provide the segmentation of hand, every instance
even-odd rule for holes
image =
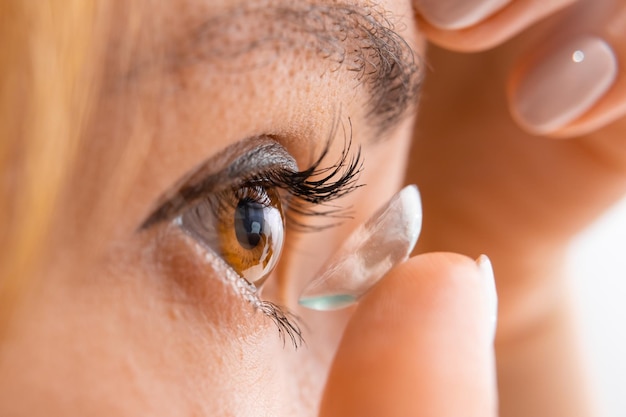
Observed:
[[[508,94],[513,116],[522,128],[532,133],[563,137],[574,137],[593,131],[618,119],[626,114],[626,75],[622,69],[626,56],[626,5],[618,0],[547,0],[542,2],[525,0],[489,0],[465,1],[413,0],[420,29],[434,44],[451,51],[473,52],[486,50],[498,46],[525,30],[525,41],[512,43],[506,49],[517,62],[509,67]],[[522,48],[533,52],[519,58]]]
[[[428,38],[431,42],[449,50],[464,52],[473,52],[485,50],[498,46],[542,19],[555,13],[576,2],[576,0],[547,0],[541,1],[519,0],[412,0],[417,13],[417,18],[420,29]]]
[[[553,133],[565,136],[585,131],[565,141],[556,141],[533,136],[520,129],[509,115],[503,87],[507,83],[512,62],[518,62],[520,51],[533,47],[546,34],[576,28],[584,33],[596,33],[590,29],[594,25],[604,28],[618,27],[599,23],[603,19],[625,21],[626,7],[609,0],[613,8],[605,6],[591,24],[580,16],[595,17],[587,8],[595,9],[600,3],[583,2],[567,13],[557,16],[512,42],[482,54],[463,55],[432,47],[426,59],[433,71],[427,75],[407,181],[417,183],[423,193],[425,222],[419,251],[448,250],[476,256],[482,252],[490,255],[498,272],[500,293],[502,300],[502,326],[512,321],[529,319],[527,308],[538,313],[537,291],[552,292],[539,298],[551,306],[552,297],[561,295],[545,277],[558,277],[562,252],[566,249],[571,237],[596,218],[626,192],[626,118],[620,117],[608,124],[626,100],[623,70],[608,92],[590,112]],[[626,60],[626,33],[618,37],[614,32],[611,45],[620,63]],[[532,306],[519,304],[532,298]],[[561,86],[576,90],[577,84]]]
[[[418,256],[395,268],[360,302],[348,325],[332,365],[321,408],[321,417],[371,416],[376,417],[385,416],[488,417],[497,415],[497,408],[493,345],[496,303],[493,275],[488,261],[478,266],[470,259],[457,255],[439,253]]]
[[[626,57],[626,7],[622,2],[609,1],[583,1],[554,15],[506,44],[479,54],[467,55],[436,47],[431,48],[426,59],[430,71],[427,75],[407,181],[417,183],[423,195],[425,224],[417,252],[443,250],[475,255],[486,252],[493,260],[500,302],[498,334],[496,343],[502,416],[533,415],[555,415],[582,416],[591,414],[576,337],[572,329],[572,316],[562,269],[563,255],[572,236],[590,223],[626,192],[626,85],[623,67]],[[592,83],[583,85],[597,94],[549,107],[548,122],[523,116],[519,108],[520,100],[561,98],[571,91],[580,92],[582,82],[602,78],[595,75],[571,83],[561,73],[569,71],[553,61],[557,51],[569,42],[569,65],[575,65],[576,42],[588,36],[606,42],[617,66],[614,80],[596,89]],[[431,40],[448,48],[467,51],[492,47],[520,29],[519,25],[507,30],[498,24],[509,8],[525,6],[531,8],[533,2],[512,0],[504,9],[473,27],[460,31],[438,31],[424,26]],[[540,72],[546,80],[544,87],[524,85],[524,78]],[[494,37],[481,43],[479,35],[488,35],[492,28]],[[540,135],[565,138],[569,140],[551,140]],[[541,2],[546,8],[553,2]]]

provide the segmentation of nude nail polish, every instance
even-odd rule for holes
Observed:
[[[414,0],[414,4],[420,14],[431,24],[441,29],[450,30],[454,30],[463,29],[474,25],[485,19],[509,3],[509,0]]]
[[[544,134],[557,130],[578,118],[593,106],[610,88],[614,82],[618,73],[618,64],[614,52],[605,41],[597,37],[585,36],[571,41],[548,53],[523,76],[512,95],[512,113],[519,123],[529,131],[538,134]]]

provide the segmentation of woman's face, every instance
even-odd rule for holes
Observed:
[[[277,416],[314,415],[332,357],[350,310],[328,313],[307,311],[297,305],[299,293],[348,234],[398,189],[402,181],[421,69],[419,57],[423,45],[416,31],[408,1],[385,0],[372,7],[352,0],[309,3],[305,1],[180,0],[116,9],[102,66],[103,82],[83,147],[78,150],[79,166],[70,183],[63,211],[57,215],[45,269],[16,312],[0,356],[0,415],[260,415]],[[280,306],[302,333],[276,321],[280,313],[238,291],[233,269],[264,284],[260,299]],[[360,147],[363,164],[356,189],[341,183]],[[327,177],[333,170],[320,175],[295,175],[313,166],[327,148],[328,152],[317,166],[320,170],[336,167],[336,174],[317,185],[307,181]],[[349,219],[306,213],[331,211],[340,206]]]

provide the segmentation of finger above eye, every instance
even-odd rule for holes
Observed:
[[[626,4],[615,0],[601,2],[584,2],[574,8],[546,33],[547,42],[533,42],[526,47],[528,51],[520,57],[509,78],[508,93],[511,112],[518,124],[525,130],[534,134],[563,138],[579,137],[599,129],[626,115],[626,76],[623,69],[626,64]]]
[[[450,50],[465,52],[474,52],[489,49],[499,45],[523,31],[533,24],[575,2],[575,0],[547,0],[543,1],[525,0],[413,0],[419,27],[423,34],[433,43]]]

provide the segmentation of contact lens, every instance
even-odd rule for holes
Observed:
[[[242,278],[259,289],[269,276],[279,260],[284,242],[285,222],[280,197],[277,190],[273,188],[257,186],[241,186],[211,195],[192,208],[180,215],[180,223],[183,229],[220,257]]]
[[[299,299],[299,304],[312,310],[334,310],[346,307],[355,303],[394,266],[407,259],[414,247],[421,230],[422,212],[419,192],[415,184],[406,187],[396,194],[367,221],[356,229],[348,238],[343,245],[321,270],[319,274],[304,289]]]

